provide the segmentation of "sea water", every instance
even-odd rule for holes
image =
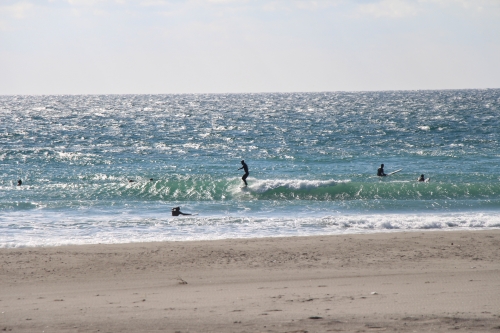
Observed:
[[[69,244],[120,243],[150,241],[263,237],[421,230],[475,230],[500,227],[500,89],[484,90],[295,93],[151,95],[22,96],[0,96],[0,247],[43,246]],[[243,187],[241,164],[243,158],[249,167],[248,187]],[[382,178],[375,175],[383,162],[387,173],[400,169],[399,173]],[[173,217],[170,210],[178,205],[182,212],[198,215]],[[415,180],[422,174],[432,179],[427,184]]]

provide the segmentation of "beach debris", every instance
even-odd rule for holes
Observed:
[[[311,319],[315,319],[313,320],[324,319],[322,317],[318,316],[312,316],[308,318]]]
[[[372,292],[369,294],[374,295],[378,295],[378,293],[376,292]]]

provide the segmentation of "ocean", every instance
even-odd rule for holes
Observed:
[[[52,246],[70,244],[122,243],[153,241],[172,241],[432,230],[476,230],[500,227],[500,89],[478,90],[229,94],[141,95],[0,96],[0,247]],[[243,187],[241,159],[249,165],[248,187]],[[376,177],[377,170],[383,162],[386,173],[400,169],[399,173],[386,177]],[[197,215],[171,217],[171,209],[179,205],[183,212]],[[421,173],[431,182],[416,182]]]

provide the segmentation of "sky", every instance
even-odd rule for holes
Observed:
[[[0,95],[81,94],[159,94],[357,91],[500,88],[500,0],[223,0],[0,0]]]

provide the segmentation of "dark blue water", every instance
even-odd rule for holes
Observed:
[[[432,229],[471,229],[500,227],[500,92],[489,90],[261,94],[58,96],[0,96],[0,247],[68,244],[253,237]],[[242,188],[240,159],[246,160],[250,168],[249,187]],[[171,217],[170,209],[176,206],[197,216]],[[381,163],[385,164],[386,173],[400,169],[399,173],[383,178],[375,177]],[[431,179],[428,183],[416,182],[420,173]],[[16,187],[18,178],[24,183]]]

